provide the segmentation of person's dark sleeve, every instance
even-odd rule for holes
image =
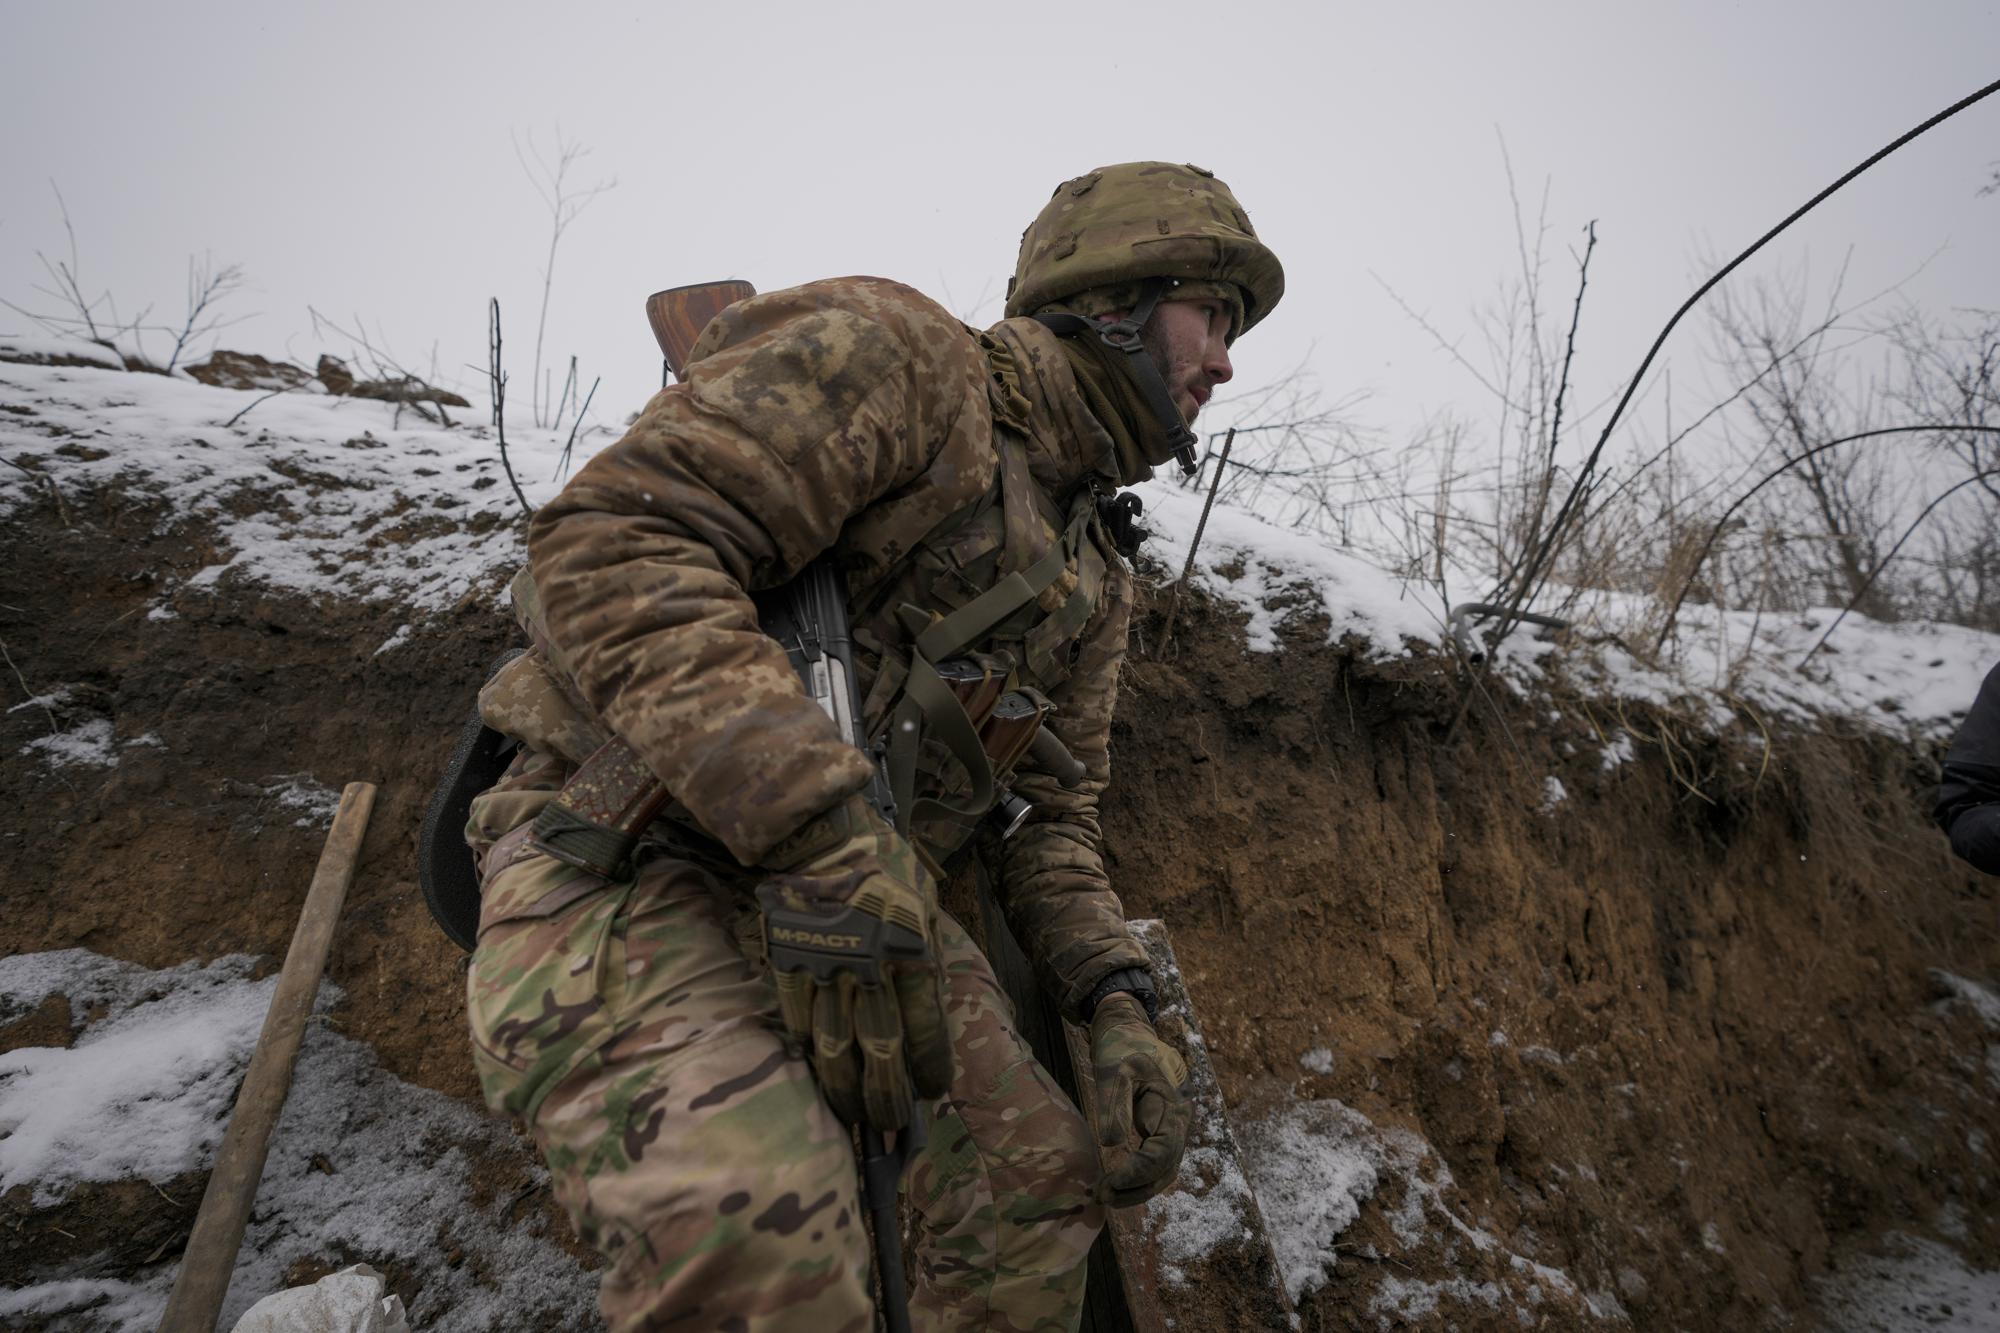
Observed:
[[[1934,818],[1949,836],[1954,853],[1984,873],[2000,875],[2000,664],[1988,673],[1945,760],[1934,806]]]

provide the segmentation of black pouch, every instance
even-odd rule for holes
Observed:
[[[419,881],[429,910],[446,935],[468,953],[476,943],[480,909],[480,884],[471,849],[465,842],[464,832],[473,799],[496,784],[505,774],[519,743],[484,724],[475,704],[430,801],[421,828],[418,859]],[[488,682],[525,650],[513,648],[496,660],[485,675]]]

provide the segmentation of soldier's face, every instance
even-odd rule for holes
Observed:
[[[1234,376],[1229,351],[1231,312],[1226,302],[1204,297],[1196,300],[1166,301],[1157,306],[1141,337],[1158,366],[1172,398],[1184,419],[1191,424],[1216,387]]]

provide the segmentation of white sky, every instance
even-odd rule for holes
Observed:
[[[1454,337],[1474,334],[1470,311],[1516,272],[1514,234],[1496,131],[1505,135],[1530,219],[1549,181],[1549,294],[1566,316],[1575,276],[1565,251],[1592,217],[1600,226],[1577,362],[1581,401],[1594,404],[1635,367],[1653,333],[1695,284],[1698,252],[1728,256],[1857,160],[2000,73],[2000,3],[1403,3],[719,4],[53,3],[0,0],[0,296],[38,307],[36,253],[65,249],[50,178],[69,200],[87,288],[178,315],[189,253],[242,263],[250,279],[223,345],[310,360],[329,345],[311,337],[305,306],[366,325],[417,370],[432,358],[482,406],[487,297],[503,301],[514,401],[524,407],[548,220],[516,159],[509,131],[552,144],[555,126],[590,148],[581,179],[618,178],[572,226],[557,260],[548,350],[604,377],[595,416],[619,422],[658,384],[641,300],[652,289],[734,274],[767,288],[853,271],[900,277],[980,323],[995,318],[1020,231],[1060,179],[1108,162],[1154,156],[1208,165],[1234,187],[1289,272],[1284,306],[1238,350],[1239,388],[1306,361],[1327,393],[1374,392],[1362,415],[1393,439],[1436,407],[1478,408],[1481,394],[1391,302],[1374,274]],[[1926,306],[2000,306],[2000,196],[1977,196],[2000,157],[2000,96],[1910,146],[1822,207],[1754,268],[1830,274],[1853,245],[1849,292],[1871,292],[1928,265],[1906,290]],[[1694,385],[1700,339],[1676,335],[1678,386]],[[1707,404],[1680,386],[1678,417]],[[0,332],[26,332],[25,320],[0,310]]]

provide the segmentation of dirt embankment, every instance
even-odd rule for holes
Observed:
[[[1869,735],[1776,735],[1764,752],[1753,719],[1722,740],[1690,731],[1667,714],[1564,699],[1476,704],[1454,733],[1459,687],[1441,663],[1367,661],[1299,619],[1279,655],[1246,654],[1228,610],[1183,603],[1177,653],[1151,657],[1160,616],[1145,612],[1120,708],[1106,855],[1132,915],[1167,919],[1233,1112],[1249,1122],[1306,1099],[1331,1099],[1428,1142],[1451,1179],[1437,1188],[1464,1225],[1411,1241],[1385,1190],[1341,1236],[1339,1264],[1303,1302],[1305,1328],[1371,1327],[1388,1307],[1417,1327],[1519,1328],[1514,1305],[1479,1296],[1534,1264],[1560,1271],[1598,1302],[1550,1300],[1546,1326],[1712,1327],[1812,1326],[1808,1285],[1845,1243],[1892,1228],[1922,1231],[1961,1219],[1960,1247],[1982,1266],[2000,1265],[2000,1211],[1989,1145],[2000,1142],[2000,1106],[1979,1020],[1932,975],[2000,976],[1994,884],[1955,864],[1922,819],[1920,758]],[[112,491],[68,496],[74,529],[45,504],[12,517],[0,541],[0,620],[13,662],[32,691],[71,685],[61,721],[106,719],[126,746],[115,769],[51,768],[21,752],[48,724],[38,707],[0,715],[0,951],[82,947],[155,967],[234,952],[282,954],[321,838],[283,800],[301,773],[325,789],[364,777],[383,787],[329,971],[347,996],[332,1020],[406,1080],[476,1099],[462,1032],[461,956],[430,923],[413,880],[417,820],[481,669],[512,635],[488,605],[467,603],[378,654],[408,616],[391,609],[193,589],[176,594],[171,618],[151,615],[165,570],[185,575],[216,561],[205,534]],[[88,1190],[60,1214],[37,1213],[20,1187],[3,1198],[6,1266],[27,1269],[119,1243],[133,1268],[172,1261],[191,1202],[164,1227],[153,1190]],[[0,1029],[0,1049],[48,1040],[60,1016],[30,1015]],[[1424,1282],[1430,1305],[1383,1301]]]

